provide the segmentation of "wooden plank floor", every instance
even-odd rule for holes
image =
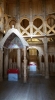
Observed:
[[[46,79],[40,76],[35,76],[37,77],[30,77],[27,83],[26,84],[21,82],[22,81],[14,82],[10,81],[6,81],[6,80],[2,82],[0,82],[0,100],[55,100],[55,77],[51,77],[50,79]]]

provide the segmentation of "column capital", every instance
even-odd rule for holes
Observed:
[[[48,42],[48,41],[47,37],[44,37],[43,42],[45,44],[49,43]]]

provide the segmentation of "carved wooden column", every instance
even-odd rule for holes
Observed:
[[[42,0],[42,5],[43,17],[46,18],[46,0]]]
[[[16,3],[16,8],[17,6],[16,11],[16,18],[17,22],[15,26],[15,28],[17,28],[20,32],[20,22],[19,24],[20,16],[20,0],[17,0]]]
[[[4,80],[3,79],[3,52],[4,51],[0,50],[0,81]]]
[[[7,78],[7,70],[9,65],[8,64],[8,50],[5,50],[4,53],[4,78]]]
[[[27,81],[27,67],[26,69],[27,65],[26,56],[26,47],[24,47],[24,83],[28,82]]]
[[[48,47],[47,43],[48,41],[47,37],[44,37],[43,41],[44,45],[44,54],[45,66],[45,78],[47,78],[48,80],[49,76],[49,72],[48,59]],[[44,21],[43,26],[43,31],[46,36],[47,31],[46,26],[46,21]]]
[[[44,51],[45,63],[45,78],[49,78],[49,73],[48,60],[48,52],[47,43],[47,39],[48,38],[44,37]]]
[[[42,70],[41,61],[41,55],[39,55],[39,59],[40,63],[39,61],[40,65],[40,74],[42,74]]]
[[[20,75],[19,75],[21,78],[21,52],[20,48],[18,49],[17,50],[17,66],[20,72]]]
[[[32,0],[29,0],[30,7],[29,5],[30,9],[30,20],[32,20]]]
[[[16,15],[17,15],[19,16],[15,16],[17,17],[15,18],[19,20],[20,16],[20,0],[16,0]]]
[[[29,21],[30,27],[30,33],[32,39],[33,30],[32,26],[33,27],[32,15],[32,0],[29,1],[30,5],[30,23]]]
[[[0,31],[4,31],[4,1],[2,0],[0,2]]]
[[[17,66],[20,70],[20,49],[21,48],[17,49]]]

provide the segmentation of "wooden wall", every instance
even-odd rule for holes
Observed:
[[[30,7],[32,10],[32,15],[43,15],[43,13],[46,13],[47,14],[55,12],[55,0],[18,0],[20,1],[16,0],[11,0],[13,1],[9,0],[5,2],[6,4],[5,9],[7,10],[5,10],[8,15],[16,16],[18,13],[18,11],[20,12],[20,16],[29,15],[30,13]],[[18,8],[18,6],[19,6],[19,7]],[[20,10],[18,10],[18,9],[19,9]]]

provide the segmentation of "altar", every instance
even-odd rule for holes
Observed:
[[[7,73],[8,75],[8,81],[18,81],[19,77],[19,70],[17,69],[8,69]]]

